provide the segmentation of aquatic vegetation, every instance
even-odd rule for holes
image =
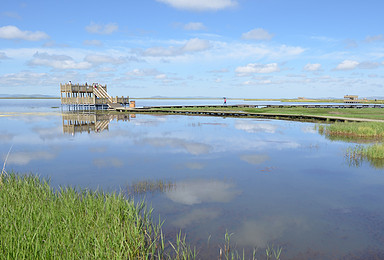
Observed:
[[[3,218],[0,222],[0,255],[8,259],[27,259],[31,258],[52,259],[194,259],[198,257],[197,249],[186,242],[186,236],[180,231],[172,241],[166,240],[161,227],[163,223],[159,218],[158,224],[153,224],[151,214],[153,209],[148,209],[143,202],[135,204],[132,200],[126,200],[122,194],[104,193],[102,191],[78,190],[68,187],[55,190],[50,187],[49,182],[34,175],[19,175],[12,173],[1,176],[3,182],[0,186],[0,214]],[[224,248],[220,247],[219,259],[245,259],[245,253],[239,254],[237,250],[230,245],[230,237],[233,235],[226,232]],[[282,248],[267,247],[265,253],[266,259],[280,259]],[[256,250],[254,248],[251,259],[256,259]]]
[[[57,191],[52,190],[47,181],[32,175],[20,176],[12,173],[3,177],[0,187],[0,214],[3,218],[0,222],[0,255],[8,259],[27,259],[31,258],[52,259],[134,259],[194,259],[197,253],[191,247],[186,245],[185,238],[178,236],[176,241],[171,247],[166,243],[161,228],[162,222],[152,224],[151,214],[152,210],[147,208],[143,202],[135,204],[133,201],[125,199],[121,194],[110,194],[99,191],[82,190],[78,191],[72,188],[61,188]]]
[[[219,255],[218,259],[221,260],[229,260],[229,259],[233,260],[250,259],[254,260],[259,259],[263,256],[263,254],[259,255],[257,255],[257,248],[253,248],[251,258],[246,258],[246,255],[244,249],[243,249],[241,254],[235,247],[233,247],[231,242],[231,238],[233,234],[226,231],[226,232],[224,236],[224,244],[223,246],[219,246]],[[278,247],[267,245],[267,248],[265,248],[265,255],[264,255],[266,260],[279,260],[281,255],[282,251],[283,248],[278,246]]]
[[[291,106],[269,107],[259,107],[261,108],[242,106],[198,106],[192,107],[188,106],[170,107],[152,108],[149,110],[144,109],[136,112],[145,113],[152,113],[157,112],[171,113],[179,112],[195,114],[209,114],[211,111],[213,116],[215,114],[220,116],[220,112],[227,112],[234,113],[238,112],[240,113],[232,115],[238,117],[244,116],[239,112],[252,113],[254,113],[256,117],[257,115],[266,117],[269,116],[276,119],[288,118],[296,120],[313,121],[319,120],[322,121],[341,121],[363,119],[384,120],[384,109],[380,108],[364,108],[360,109],[354,108],[321,108],[299,107]]]
[[[346,153],[346,157],[349,162],[350,165],[359,167],[362,163],[365,160],[369,162],[370,164],[376,168],[384,168],[384,144],[382,143],[378,143],[368,146],[358,145],[354,147],[350,148],[347,149]]]
[[[153,193],[158,192],[164,192],[169,191],[175,188],[176,184],[170,181],[162,180],[142,180],[144,181],[139,181],[135,182],[130,185],[127,185],[127,193],[130,194],[136,195],[143,194],[149,192]]]
[[[373,138],[384,138],[384,123],[378,122],[337,122],[337,123],[326,125],[318,125],[316,126],[319,133],[324,135],[331,136],[345,136]]]

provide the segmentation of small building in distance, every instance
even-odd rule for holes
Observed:
[[[358,103],[361,101],[359,100],[358,99],[358,95],[345,95],[344,98],[344,103]]]

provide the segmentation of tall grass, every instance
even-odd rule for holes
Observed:
[[[382,143],[377,143],[372,145],[366,146],[358,145],[352,148],[347,149],[346,154],[346,156],[351,166],[359,166],[361,165],[363,160],[364,160],[368,161],[371,165],[377,168],[384,168],[384,144]]]
[[[187,243],[186,238],[181,232],[171,241],[166,240],[161,227],[163,223],[159,218],[158,224],[153,224],[151,215],[152,210],[147,208],[143,202],[135,204],[132,200],[128,200],[120,194],[86,190],[77,190],[69,187],[56,190],[50,187],[49,182],[34,175],[19,175],[12,173],[1,175],[0,192],[0,259],[164,259],[186,260],[199,258],[196,248]],[[240,253],[231,245],[230,240],[231,235],[226,232],[224,247],[220,247],[218,259],[247,259],[244,252]],[[268,247],[265,252],[266,259],[280,259],[282,248]],[[252,254],[251,259],[256,259],[256,248]]]
[[[175,243],[173,252],[165,253],[166,245],[161,228],[161,222],[153,224],[151,220],[151,210],[147,209],[143,203],[134,204],[134,201],[126,200],[122,195],[104,193],[100,191],[95,192],[87,190],[77,191],[72,188],[65,188],[55,191],[50,187],[48,182],[32,175],[21,176],[13,174],[3,175],[0,187],[0,255],[7,259],[163,259],[194,259],[197,253],[185,244],[185,237]]]
[[[329,135],[340,135],[355,136],[361,137],[384,138],[384,123],[376,122],[340,122],[324,126],[320,126],[318,129],[321,133]]]

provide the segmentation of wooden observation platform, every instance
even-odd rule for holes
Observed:
[[[361,101],[359,100],[357,95],[345,95],[344,98],[344,103],[360,103]]]
[[[100,108],[102,109],[107,108],[111,109],[122,108],[129,104],[130,104],[129,97],[111,97],[107,92],[107,86],[96,83],[89,85],[87,83],[82,85],[78,84],[74,84],[70,83],[60,84],[61,102],[62,105],[67,105],[72,106],[75,108]],[[132,104],[134,104],[133,100]]]

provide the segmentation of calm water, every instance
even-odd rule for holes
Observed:
[[[250,253],[252,247],[258,247],[260,252],[268,245],[279,245],[283,247],[283,259],[364,259],[370,256],[384,257],[384,171],[364,162],[358,167],[350,166],[344,155],[346,149],[355,144],[329,140],[315,132],[313,123],[250,119],[212,117],[131,115],[114,116],[62,113],[58,100],[0,100],[0,154],[3,161],[12,146],[6,167],[8,171],[31,172],[50,177],[53,186],[63,185],[121,191],[135,196],[136,200],[144,198],[165,221],[164,229],[170,237],[181,229],[187,233],[188,241],[200,248],[202,259],[216,259],[219,246],[223,244],[225,232],[233,233],[231,239],[240,251],[244,248]],[[133,192],[133,188],[143,184],[152,184],[152,192]],[[158,183],[165,183],[166,188]]]

